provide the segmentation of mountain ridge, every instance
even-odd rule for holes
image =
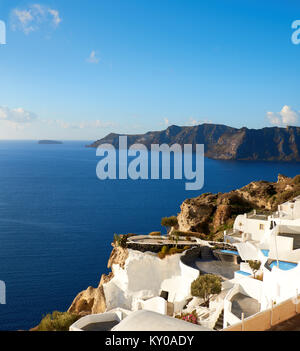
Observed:
[[[135,134],[135,135],[112,133],[86,147],[98,147],[99,145],[109,143],[118,149],[119,141],[119,136],[128,136],[128,147],[137,143],[145,145],[149,150],[152,144],[166,144],[171,145],[176,143],[182,146],[185,144],[191,144],[195,147],[196,144],[205,144],[205,156],[209,158],[223,160],[269,161],[300,162],[300,127],[293,126],[289,126],[285,128],[277,127],[267,127],[260,129],[250,129],[246,127],[236,128],[220,124],[210,124],[207,123],[195,126],[179,126],[173,125],[162,131],[151,131],[144,134]]]

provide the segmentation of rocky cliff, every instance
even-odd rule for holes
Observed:
[[[225,160],[251,160],[274,161],[293,161],[300,162],[300,127],[292,127],[280,128],[276,127],[259,129],[253,129],[243,128],[239,129],[217,124],[203,124],[198,126],[188,127],[171,126],[163,131],[149,132],[142,135],[128,135],[128,146],[137,143],[146,145],[149,150],[152,144],[161,144],[165,143],[171,145],[176,143],[182,146],[185,144],[204,144],[206,157]],[[111,133],[104,138],[93,143],[88,147],[97,147],[102,144],[108,143],[118,147],[120,134]]]
[[[184,300],[185,296],[189,294],[191,282],[196,279],[198,275],[198,271],[181,264],[181,254],[170,255],[161,260],[155,253],[147,252],[146,253],[120,247],[114,247],[109,262],[112,272],[109,276],[103,275],[97,288],[90,287],[86,290],[77,295],[69,309],[68,312],[78,315],[96,314],[111,310],[118,307],[131,310],[139,308],[140,300],[146,300],[158,296],[162,290],[170,291],[172,287],[177,286],[176,293],[171,296],[175,306],[180,306]]]
[[[85,290],[79,293],[74,300],[69,308],[68,312],[73,313],[78,315],[82,315],[102,313],[106,311],[107,306],[106,299],[103,286],[114,278],[113,271],[108,275],[103,274],[101,278],[100,282],[97,288],[89,287]],[[120,247],[116,247],[112,243],[113,249],[110,256],[107,267],[111,269],[114,264],[118,265],[123,269],[128,256],[128,249]]]
[[[131,309],[137,298],[149,298],[157,295],[166,282],[174,281],[182,289],[187,286],[181,280],[182,274],[177,254],[161,260],[154,254],[145,253],[113,245],[113,249],[108,262],[108,267],[113,271],[108,275],[103,275],[97,288],[90,287],[77,295],[68,311],[80,315],[102,313],[113,308],[120,307]],[[202,233],[211,241],[223,237],[223,231],[231,227],[237,215],[249,212],[254,209],[268,213],[277,209],[278,205],[299,195],[300,195],[300,174],[293,179],[279,174],[277,182],[257,181],[251,183],[242,188],[226,193],[211,194],[207,193],[195,198],[185,200],[181,206],[181,211],[178,216],[178,231]]]
[[[294,178],[286,177],[282,175],[278,175],[278,182],[256,181],[251,183],[240,189],[235,190],[228,193],[219,193],[217,194],[207,193],[195,198],[185,200],[181,206],[181,211],[178,216],[179,231],[188,231],[206,234],[208,237],[216,239],[225,230],[231,227],[237,215],[249,212],[254,209],[268,213],[277,210],[278,205],[299,195],[300,195],[300,174]]]

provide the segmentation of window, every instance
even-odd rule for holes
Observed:
[[[259,230],[264,230],[264,224],[260,224],[259,226]]]

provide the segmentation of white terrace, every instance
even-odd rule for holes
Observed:
[[[242,260],[239,271],[235,273],[235,278],[230,282],[234,285],[229,295],[225,298],[224,309],[224,327],[232,325],[238,322],[231,312],[231,302],[233,295],[242,292],[258,301],[260,305],[260,310],[262,311],[290,298],[297,295],[300,290],[300,249],[300,197],[298,197],[279,206],[278,211],[268,216],[259,214],[255,212],[238,216],[235,221],[232,231],[224,233],[224,241],[233,244]],[[258,273],[262,276],[261,280],[253,279],[252,275],[252,271],[247,262],[250,260],[257,260],[261,262],[261,267]]]
[[[281,306],[284,301],[292,301],[300,290],[300,216],[300,197],[279,206],[278,211],[268,216],[254,212],[237,216],[232,231],[224,233],[224,242],[232,244],[237,250],[215,250],[209,243],[193,238],[201,249],[201,257],[195,257],[191,263],[184,260],[185,254],[172,256],[165,260],[159,260],[154,254],[142,253],[130,250],[130,255],[133,265],[128,260],[125,271],[115,266],[113,270],[115,277],[104,288],[111,300],[115,299],[115,303],[111,305],[104,314],[84,317],[74,324],[69,330],[86,330],[84,326],[89,325],[95,328],[100,323],[102,327],[117,325],[113,330],[136,330],[140,328],[147,330],[150,321],[154,318],[162,331],[168,325],[175,330],[196,330],[197,326],[168,317],[177,313],[197,311],[199,325],[197,330],[220,329],[240,325],[243,319],[256,318],[259,312]],[[211,273],[215,274],[214,269],[220,272],[218,264],[229,271],[223,274],[222,292],[211,300],[209,307],[203,307],[199,298],[193,298],[190,294],[190,284],[200,274]],[[249,265],[249,260],[256,260],[262,262],[256,277]],[[159,294],[161,290],[168,291],[168,300],[164,300]],[[126,298],[132,295],[127,308],[123,306]],[[218,262],[212,258],[213,254],[218,256],[222,262]],[[144,321],[143,326],[138,323],[140,317]],[[145,237],[131,239],[145,241]],[[120,299],[122,290],[125,298]],[[153,239],[147,238],[148,242],[152,243]],[[173,313],[169,314],[171,304]],[[145,275],[150,279],[143,279]],[[161,237],[156,239],[164,241]],[[149,270],[147,265],[149,260]]]

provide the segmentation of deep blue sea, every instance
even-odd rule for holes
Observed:
[[[96,156],[96,150],[83,147],[90,142],[66,142],[61,145],[39,145],[33,141],[0,141],[0,280],[5,281],[7,288],[7,305],[0,305],[0,330],[28,329],[38,324],[44,314],[57,310],[64,311],[68,308],[76,295],[90,285],[97,286],[102,273],[108,272],[106,267],[111,248],[111,243],[114,233],[136,233],[141,234],[156,230],[161,230],[160,221],[162,217],[177,214],[183,201],[204,192],[224,192],[243,186],[254,180],[276,180],[278,172],[292,177],[300,173],[300,164],[249,162],[240,162],[205,160],[205,186],[200,192],[185,192],[185,180],[169,180],[135,181],[131,180],[101,181],[96,177],[96,167],[99,160]]]

